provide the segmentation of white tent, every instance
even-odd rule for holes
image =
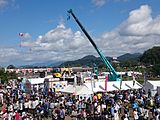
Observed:
[[[154,80],[147,80],[143,87],[143,88],[147,93],[150,88],[151,91],[153,96],[157,91],[157,88],[160,87],[160,81],[156,80],[152,81]]]
[[[94,83],[88,82],[84,83],[88,88],[94,92],[105,92],[105,81],[99,81]],[[107,83],[107,87],[108,91],[119,90],[120,86],[120,81],[112,81],[114,82],[109,82]]]
[[[87,86],[84,85],[82,86],[81,87],[79,90],[78,89],[76,95],[80,95],[84,94],[88,95],[93,94],[93,90],[92,92]]]
[[[67,87],[61,90],[58,90],[61,92],[74,94],[79,95],[85,94],[88,95],[93,94],[93,93],[87,86],[83,85],[79,86],[69,85]]]
[[[31,78],[33,79],[28,79],[29,81],[32,85],[37,84],[43,84],[44,82],[44,78]]]
[[[73,85],[69,85],[63,89],[59,90],[61,92],[68,93],[72,93],[76,90],[75,89]]]
[[[111,81],[107,82],[107,91],[122,90],[135,89],[143,88],[142,87],[142,85],[136,81],[130,80],[132,81],[121,81],[123,82],[119,81]],[[86,82],[85,85],[91,90],[93,90],[93,92],[104,92],[106,91],[105,88],[105,81],[99,81],[97,82],[94,83],[96,84],[92,83],[91,85],[91,82]]]
[[[122,90],[133,89],[138,89],[144,87],[142,85],[135,80],[130,80],[132,81],[122,81],[122,87],[121,85]]]

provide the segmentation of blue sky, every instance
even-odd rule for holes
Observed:
[[[140,52],[142,53],[146,50],[156,45],[160,45],[160,16],[159,18],[160,13],[159,0],[78,0],[11,0],[0,0],[0,66],[6,66],[11,64],[16,65],[31,64],[40,62],[51,61],[62,61],[73,60],[78,59],[90,54],[98,56],[96,52],[79,28],[73,18],[67,21],[67,10],[71,8],[73,9],[73,11],[78,18],[92,37],[98,46],[106,56],[116,57],[126,53],[133,53]],[[21,37],[17,34],[23,33],[25,34]]]

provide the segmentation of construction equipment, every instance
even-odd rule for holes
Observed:
[[[61,73],[53,73],[53,77],[55,78],[59,78],[62,77]]]
[[[107,69],[108,69],[110,74],[109,75],[109,81],[121,81],[122,79],[120,76],[115,70],[110,63],[99,49],[94,42],[90,36],[80,22],[76,17],[73,12],[71,8],[68,12],[70,16],[71,14],[72,16],[79,26],[89,40],[98,53],[101,59],[104,63],[105,64]]]

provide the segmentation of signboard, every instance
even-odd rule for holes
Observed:
[[[58,91],[64,89],[67,85],[67,81],[49,81],[49,88],[54,89],[56,91]]]

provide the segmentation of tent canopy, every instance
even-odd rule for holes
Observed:
[[[86,94],[89,95],[94,93],[85,85],[77,86],[72,85],[68,85],[67,87],[62,90],[58,90],[61,92],[74,94],[79,95]]]
[[[156,81],[155,79],[155,81],[149,80],[147,81],[153,85],[153,86],[158,87],[160,86],[160,81]]]
[[[145,91],[148,91],[149,89],[152,90],[156,90],[158,86],[159,88],[160,86],[160,81],[156,80],[147,80],[145,84],[144,82],[144,87]]]
[[[28,79],[29,81],[32,85],[35,84],[43,84],[44,82],[44,78],[31,78],[33,79]]]
[[[111,81],[107,82],[107,91],[121,90],[136,89],[142,88],[142,85],[136,81],[133,80],[129,81],[122,81],[122,84],[121,81]],[[100,82],[95,82],[95,84],[90,82],[85,83],[86,86],[91,90],[93,89],[94,92],[106,92],[105,87],[105,81],[98,81]],[[120,87],[121,84],[121,89]]]

